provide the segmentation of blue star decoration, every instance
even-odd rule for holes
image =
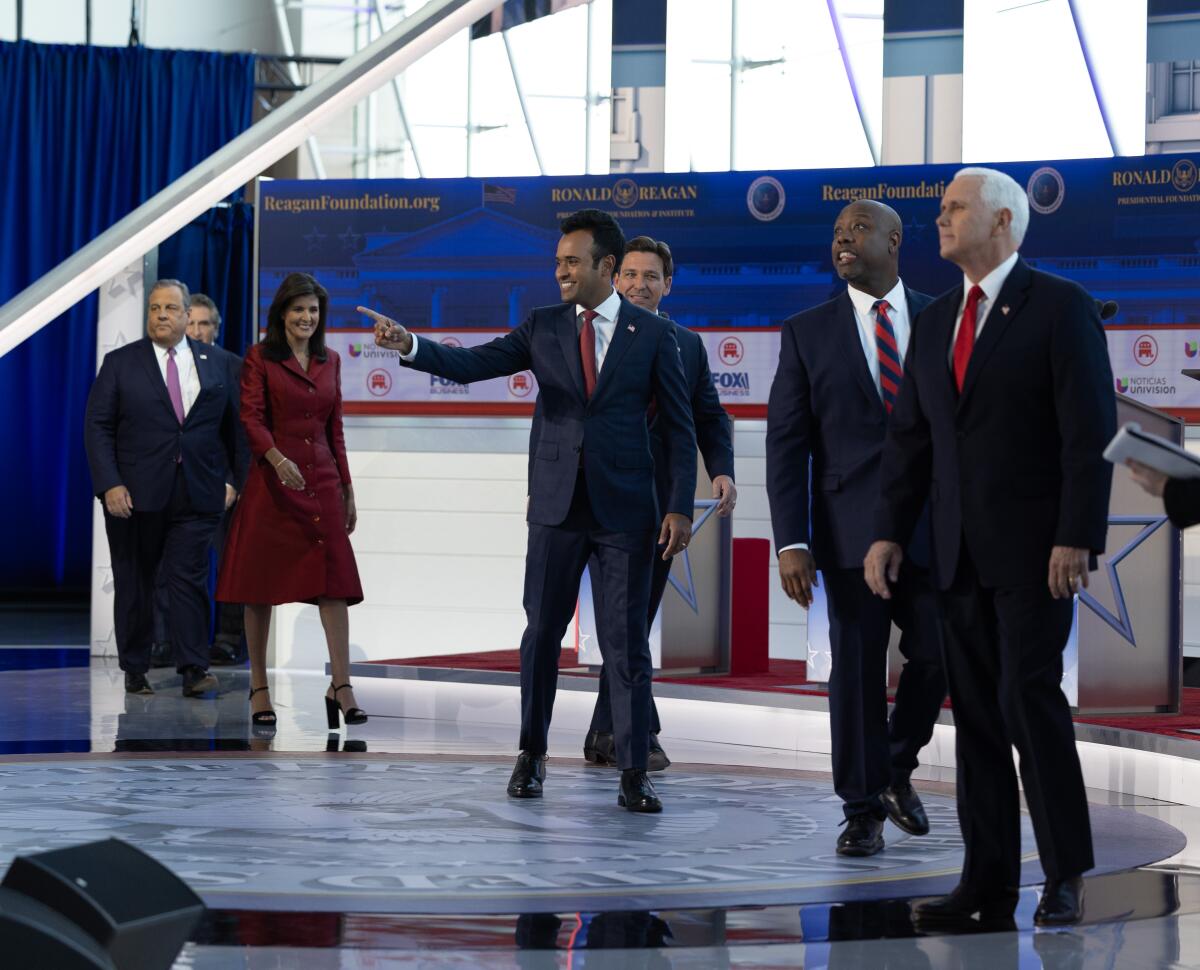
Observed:
[[[698,602],[688,549],[684,548],[676,558],[681,560],[681,564],[686,578],[686,587],[677,580],[673,574],[674,568],[668,576],[669,582],[694,612],[698,614]],[[693,538],[713,514],[718,504],[716,500],[697,499],[694,507],[704,510],[700,516],[693,524],[692,533]]]
[[[1164,516],[1136,516],[1109,516],[1109,525],[1139,525],[1143,527],[1128,543],[1107,560],[1105,566],[1117,611],[1116,615],[1100,603],[1084,588],[1078,594],[1079,600],[1087,606],[1133,646],[1137,645],[1135,640],[1130,617],[1116,566],[1169,520]]]

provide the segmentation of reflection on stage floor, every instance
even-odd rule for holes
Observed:
[[[385,702],[386,681],[360,683],[359,700],[372,716],[367,724],[329,733],[321,700],[327,680],[315,674],[271,673],[278,731],[256,733],[249,725],[245,669],[219,669],[220,692],[206,699],[182,698],[177,673],[152,671],[153,696],[125,696],[115,664],[32,669],[10,664],[0,675],[0,866],[15,855],[116,836],[143,848],[186,880],[204,898],[210,912],[178,961],[179,967],[588,967],[1045,967],[1200,965],[1186,944],[1200,929],[1200,860],[1187,841],[1200,827],[1200,810],[1113,792],[1091,792],[1099,867],[1088,881],[1085,926],[1055,933],[1031,931],[1039,873],[1030,825],[1025,825],[1024,889],[1014,924],[927,937],[908,918],[908,899],[951,889],[962,861],[952,788],[944,769],[918,778],[934,831],[917,840],[888,825],[886,851],[870,859],[848,860],[832,853],[841,815],[827,772],[827,754],[771,746],[690,741],[684,728],[662,736],[675,764],[655,779],[667,809],[661,816],[635,816],[616,807],[617,774],[583,764],[581,725],[568,719],[554,731],[544,800],[514,803],[504,795],[517,729],[470,719],[479,699],[466,684],[460,704],[440,685],[436,703],[410,705],[412,717]]]

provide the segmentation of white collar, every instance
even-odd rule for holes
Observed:
[[[1010,256],[986,275],[978,284],[973,283],[964,273],[964,300],[973,285],[979,285],[990,304],[995,300],[1014,266],[1019,255],[1015,250]]]
[[[156,354],[159,358],[163,358],[167,357],[170,349],[175,349],[177,358],[181,356],[186,352],[190,357],[190,347],[186,335],[172,348],[165,348],[153,341],[151,342]]]
[[[594,308],[595,311],[599,317],[609,322],[615,322],[617,318],[621,305],[621,298],[614,288],[607,298]],[[576,304],[577,316],[585,312],[586,308]]]
[[[847,293],[854,307],[860,316],[865,319],[870,319],[873,308],[878,299],[867,292],[848,286]],[[898,278],[896,284],[882,299],[886,301],[896,313],[907,313],[905,290],[902,280]]]

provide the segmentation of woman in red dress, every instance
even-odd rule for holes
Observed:
[[[325,347],[328,292],[309,274],[292,273],[283,281],[270,306],[265,339],[247,352],[241,378],[241,415],[254,461],[227,538],[216,595],[218,600],[245,604],[245,627],[251,667],[250,698],[253,724],[273,729],[276,719],[269,698],[266,669],[266,649],[273,604],[305,602],[317,605],[327,642],[333,679],[325,697],[330,729],[337,727],[339,710],[348,725],[365,722],[367,717],[356,704],[349,682],[348,606],[362,601],[362,590],[349,536],[356,524],[356,511],[343,438],[339,356]]]

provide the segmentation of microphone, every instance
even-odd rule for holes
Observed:
[[[1113,300],[1105,300],[1095,299],[1094,302],[1099,316],[1102,321],[1108,320],[1116,316],[1119,311],[1119,304]]]

